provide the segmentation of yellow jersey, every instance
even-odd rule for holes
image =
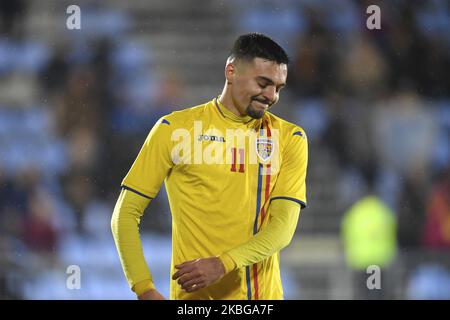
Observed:
[[[220,255],[246,242],[267,225],[270,218],[269,204],[272,199],[287,199],[299,203],[303,209],[306,205],[306,188],[305,183],[308,152],[307,140],[303,129],[268,112],[260,119],[236,116],[222,105],[217,98],[202,105],[174,112],[159,119],[150,132],[130,170],[122,182],[122,187],[150,199],[155,198],[164,180],[172,216],[172,252],[171,275],[175,271],[174,266],[189,260]],[[280,276],[279,257],[278,253],[258,263],[233,270],[215,284],[191,293],[184,292],[175,281],[171,280],[170,299],[283,299],[283,290]]]

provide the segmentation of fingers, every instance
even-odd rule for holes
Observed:
[[[190,272],[192,273],[183,274],[185,275],[180,276],[177,282],[178,284],[182,286],[183,284],[199,277],[199,274],[195,272]]]
[[[181,287],[181,288],[187,292],[192,292],[204,287],[205,287],[204,280],[202,276],[198,273],[196,272],[192,272],[190,273],[186,273],[179,277],[177,282]]]
[[[181,288],[187,292],[192,292],[200,289],[206,287],[206,284],[204,276],[197,272],[193,272],[185,274],[179,278],[177,282],[180,286]]]
[[[178,280],[177,282],[181,287],[181,288],[187,292],[193,292],[200,289],[204,288],[211,283],[216,279],[210,280],[211,276],[208,276],[208,272],[211,268],[210,264],[210,260],[206,259],[196,259],[180,263],[182,264],[175,265],[175,268],[178,269],[172,276],[172,280]]]
[[[196,276],[198,277],[193,277],[192,279],[186,280],[186,278],[181,279],[177,282],[180,284],[181,288],[187,292],[193,292],[202,288],[206,287],[206,284],[204,280],[201,276]]]
[[[189,264],[183,263],[182,265],[178,265],[180,266],[176,268],[180,269],[172,276],[172,280],[176,280],[177,279],[183,275],[187,273],[191,272],[195,269],[195,265],[191,264],[193,263]]]
[[[186,290],[192,287],[194,287],[194,288],[198,286],[197,282],[199,282],[199,279],[195,278],[184,282],[180,284],[182,289]]]
[[[187,292],[193,292],[195,291],[203,288],[207,286],[206,285],[204,282],[196,283],[196,282],[200,280],[196,279],[195,279],[190,282],[185,284],[184,287],[182,285],[182,289],[183,289]]]

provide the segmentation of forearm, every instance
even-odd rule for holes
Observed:
[[[300,212],[300,205],[295,202],[287,200],[275,200],[270,204],[269,211],[271,218],[267,226],[253,237],[247,242],[226,252],[219,257],[223,263],[227,272],[242,267],[257,263],[271,256],[285,247],[290,243],[296,228]]]
[[[111,226],[113,235],[120,259],[125,275],[129,284],[133,291],[138,295],[154,287],[150,271],[145,260],[139,233],[139,225],[141,217],[150,200],[142,197],[128,190],[122,190],[116,204],[111,221]]]

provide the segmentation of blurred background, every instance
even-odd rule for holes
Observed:
[[[125,280],[110,231],[110,218],[123,179],[150,129],[159,117],[172,111],[204,103],[220,93],[224,83],[223,68],[233,42],[239,34],[256,31],[268,34],[286,48],[292,60],[289,71],[288,84],[273,112],[303,127],[308,134],[310,156],[307,180],[308,208],[302,212],[296,234],[290,246],[282,252],[282,273],[286,299],[450,299],[450,1],[383,1],[323,0],[196,1],[192,0],[102,1],[13,0],[0,2],[0,299],[135,299]],[[146,255],[158,289],[168,297],[169,283],[171,219],[164,188],[147,210],[140,226]],[[366,7],[375,3],[381,7],[381,30],[368,30]],[[81,30],[68,30],[66,9],[73,3],[81,8]],[[381,290],[367,290],[367,265],[378,265],[381,272]],[[81,268],[81,288],[73,291],[66,287],[67,269],[72,264]]]

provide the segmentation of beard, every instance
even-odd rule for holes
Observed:
[[[260,119],[264,116],[265,110],[257,109],[250,104],[246,109],[246,114],[252,118],[255,119]]]
[[[270,102],[266,101],[261,101],[256,99],[252,99],[252,101],[257,101],[268,104],[269,106],[269,108],[267,109],[260,109],[253,106],[252,106],[251,102],[247,107],[246,110],[246,114],[252,118],[255,119],[261,119],[264,115],[267,110],[271,107],[272,104]]]

